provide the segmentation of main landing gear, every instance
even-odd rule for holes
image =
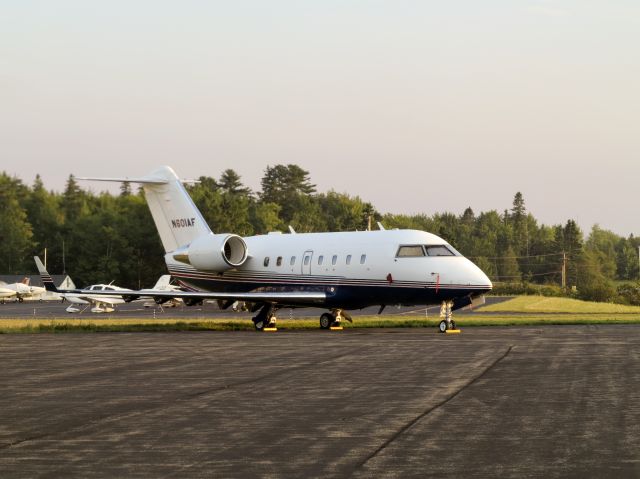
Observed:
[[[254,323],[254,326],[257,331],[276,331],[276,321],[277,319],[275,315],[276,309],[273,304],[267,304],[261,308],[258,314],[254,317],[252,319]]]
[[[320,316],[320,320],[319,324],[321,329],[328,330],[343,330],[341,323],[344,318],[351,323],[352,321],[351,317],[347,313],[340,309],[334,309],[329,313],[324,313]]]
[[[443,318],[439,325],[439,333],[457,333],[461,332],[456,327],[455,321],[453,320],[452,313],[453,301],[443,301],[441,307],[440,313],[440,317]]]

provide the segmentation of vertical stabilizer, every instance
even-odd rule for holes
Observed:
[[[157,290],[168,290],[170,285],[171,277],[171,275],[161,275],[156,284],[154,285],[152,289]]]
[[[163,166],[148,175],[149,182],[141,182],[144,190],[148,205],[156,225],[157,229],[166,252],[170,252],[188,244],[197,238],[212,232],[176,174],[169,166]],[[163,182],[153,180],[165,180]]]
[[[83,180],[117,182],[138,183],[142,185],[149,208],[166,252],[171,252],[190,243],[195,239],[211,233],[210,229],[173,169],[167,166],[162,166],[151,173],[141,178],[78,178]]]

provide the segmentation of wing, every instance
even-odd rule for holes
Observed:
[[[11,289],[7,288],[0,287],[0,298],[7,298],[11,297],[16,296],[17,292]]]
[[[282,305],[301,306],[321,305],[328,297],[328,293],[321,291],[261,292],[219,292],[199,291],[195,292],[173,291],[129,290],[118,292],[113,290],[105,291],[98,291],[78,289],[72,290],[59,290],[54,284],[40,259],[36,256],[35,261],[45,287],[47,291],[76,294],[85,299],[92,297],[96,298],[104,296],[111,297],[118,296],[128,302],[141,298],[178,298],[193,302],[208,299],[215,300],[219,299],[223,300],[242,301],[258,303],[273,303]],[[107,302],[102,299],[100,301]]]
[[[155,299],[160,298],[189,300],[194,301],[210,299],[219,300],[243,301],[257,303],[275,303],[284,305],[309,306],[322,304],[327,298],[327,293],[323,292],[310,291],[274,292],[220,292],[198,291],[194,292],[174,291],[166,291],[132,290],[130,291],[124,291],[118,295],[125,301],[128,302],[143,298],[151,298]],[[113,291],[107,292],[81,291],[81,293],[91,294],[92,297],[107,296],[115,296]],[[99,301],[107,302],[106,298]]]

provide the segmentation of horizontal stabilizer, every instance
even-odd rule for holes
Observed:
[[[156,185],[167,184],[168,180],[160,178],[147,177],[137,178],[130,178],[126,177],[122,178],[105,178],[83,177],[78,178],[78,180],[91,181],[117,182],[121,182],[143,184],[149,184]]]

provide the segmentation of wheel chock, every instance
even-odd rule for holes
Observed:
[[[448,329],[444,332],[447,334],[460,334],[461,332],[461,330],[459,329]]]
[[[330,328],[329,329],[333,331],[343,330],[343,327],[340,325],[336,326],[330,326]]]
[[[278,330],[277,327],[266,327],[262,329],[264,330],[262,331],[267,332],[276,332]]]

